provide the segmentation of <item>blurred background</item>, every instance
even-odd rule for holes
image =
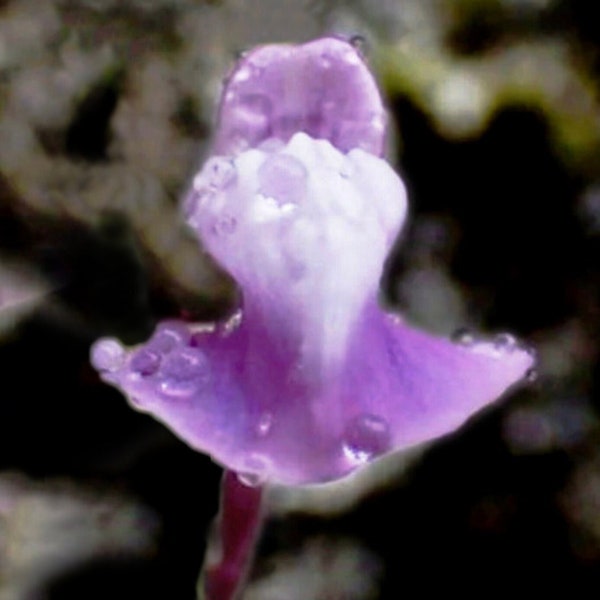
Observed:
[[[564,583],[577,598],[600,577],[600,269],[600,22],[592,17],[593,3],[580,0],[2,0],[0,4],[0,600],[139,598],[193,600],[210,525],[218,506],[220,468],[191,450],[149,417],[132,411],[117,391],[102,384],[88,362],[89,345],[100,336],[115,336],[130,344],[143,341],[162,317],[214,320],[235,306],[235,289],[202,252],[177,213],[178,200],[206,155],[222,78],[239,53],[260,42],[302,42],[326,33],[354,36],[374,70],[394,119],[388,156],[404,176],[411,198],[411,217],[389,263],[383,287],[385,300],[423,328],[449,336],[460,326],[492,333],[510,331],[538,348],[538,379],[417,456],[388,458],[370,475],[325,491],[281,490],[274,494],[272,515],[261,542],[246,600],[397,600],[413,593],[547,592]]]

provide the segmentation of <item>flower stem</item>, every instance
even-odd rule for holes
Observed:
[[[211,564],[207,564],[203,578],[204,600],[234,600],[242,590],[254,553],[256,543],[263,520],[262,500],[263,486],[251,487],[243,484],[234,472],[226,470],[223,476],[221,492],[221,506],[217,521],[217,533],[220,550],[218,559]]]

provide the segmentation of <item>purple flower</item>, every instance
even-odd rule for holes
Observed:
[[[292,485],[336,479],[381,455],[455,431],[473,413],[492,402],[533,367],[533,355],[506,335],[491,341],[464,340],[457,344],[414,329],[378,305],[378,289],[384,261],[406,217],[406,193],[402,181],[383,158],[385,114],[379,93],[362,57],[350,43],[329,37],[301,46],[263,46],[244,56],[228,78],[222,98],[213,154],[196,177],[184,203],[185,217],[212,255],[242,286],[242,308],[228,320],[213,325],[164,322],[145,345],[127,351],[115,340],[100,340],[92,350],[92,361],[105,380],[121,388],[135,408],[152,413],[193,447],[207,453],[252,485],[268,480]]]

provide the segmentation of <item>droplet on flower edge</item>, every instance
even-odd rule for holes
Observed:
[[[475,337],[473,333],[469,328],[461,327],[452,333],[451,340],[457,344],[466,347],[471,346],[476,342]]]
[[[194,189],[202,189],[205,185],[214,190],[220,190],[224,189],[233,183],[237,176],[236,168],[234,163],[230,158],[220,157],[216,156],[209,159],[200,173],[194,180]]]
[[[388,422],[381,417],[368,413],[355,416],[346,426],[344,430],[342,443],[344,456],[354,465],[358,465],[366,463],[388,451],[392,445],[391,433]]]
[[[115,338],[105,338],[96,342],[92,347],[90,355],[92,365],[101,372],[114,372],[120,369],[124,363],[126,356],[126,352],[122,345]]]
[[[262,485],[269,479],[269,471],[270,461],[263,455],[256,453],[251,453],[243,459],[242,466],[237,472],[237,476],[240,482],[248,487],[257,487]]]
[[[477,338],[473,332],[467,328],[461,327],[452,334],[451,340],[458,345],[466,348],[472,351],[495,356],[499,359],[511,353],[520,351],[526,353],[531,359],[535,366],[537,359],[537,353],[533,347],[523,342],[513,335],[509,333],[500,333],[493,337],[491,341]],[[538,378],[538,371],[534,366],[527,370],[522,379],[527,383],[534,383]]]
[[[533,383],[537,381],[539,374],[538,370],[535,368],[532,368],[528,369],[525,375],[525,381],[529,383]]]
[[[130,362],[130,367],[133,372],[145,377],[151,376],[157,372],[161,363],[161,355],[146,348],[140,348],[133,356]]]
[[[264,437],[268,435],[272,428],[274,419],[273,414],[269,412],[264,412],[260,417],[256,429],[257,433],[260,437]]]
[[[239,328],[242,322],[243,318],[243,312],[240,308],[232,313],[230,317],[225,320],[220,327],[220,332],[221,336],[226,337],[232,334],[235,330]]]
[[[196,348],[188,347],[177,349],[165,358],[161,369],[158,375],[160,382],[159,386],[162,393],[170,397],[189,397],[199,390],[205,387],[209,380],[210,368],[204,353]]]
[[[220,237],[224,237],[232,235],[236,231],[237,227],[237,219],[230,215],[222,215],[215,220],[210,231],[215,235]]]
[[[518,343],[516,338],[512,335],[507,333],[501,333],[496,336],[493,340],[494,347],[497,351],[504,352],[512,351],[518,347]]]
[[[165,323],[160,325],[145,347],[164,355],[169,353],[176,347],[180,345],[184,345],[188,343],[190,338],[190,334],[188,330],[184,325],[177,323]]]

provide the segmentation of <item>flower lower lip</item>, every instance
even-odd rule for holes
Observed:
[[[349,42],[331,37],[318,40],[293,49],[285,45],[263,46],[245,55],[238,63],[226,81],[219,112],[219,122],[213,147],[216,154],[231,155],[259,145],[266,140],[272,138],[287,142],[293,134],[302,131],[316,139],[326,139],[344,153],[357,147],[379,156],[384,150],[385,112],[374,80],[357,48]]]

